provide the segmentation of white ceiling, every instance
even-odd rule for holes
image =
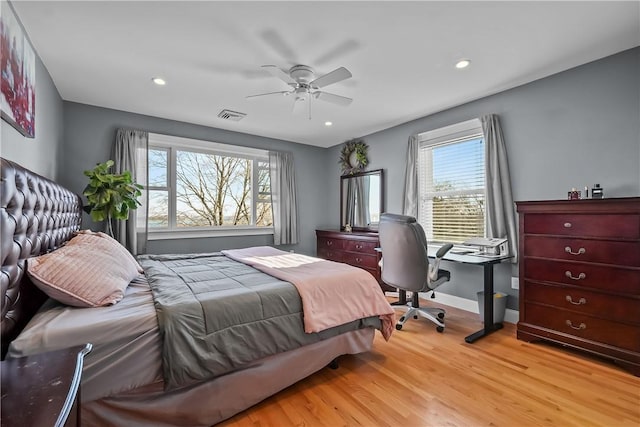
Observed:
[[[145,1],[139,2],[53,1],[37,2],[15,1],[11,2],[64,100],[104,107],[324,147],[328,147],[477,99],[640,45],[640,1],[503,2],[379,2],[375,1],[335,2],[223,2]],[[319,76],[343,65],[352,72],[353,78],[324,88],[328,92],[354,98],[352,105],[344,108],[314,99],[312,119],[291,114],[291,97],[263,97],[247,101],[247,95],[288,89],[284,83],[259,68],[270,63],[286,70],[294,64],[310,65]],[[230,122],[216,117],[224,108],[248,114],[241,122]],[[455,70],[454,65],[461,57],[472,60],[470,68]],[[150,79],[159,75],[169,82],[163,87],[155,86]],[[323,126],[327,120],[334,122],[332,127]]]

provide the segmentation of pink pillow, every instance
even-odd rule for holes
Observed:
[[[50,297],[64,304],[79,307],[94,307],[112,305],[121,300],[129,283],[143,271],[133,256],[118,241],[103,233],[87,230],[79,232],[63,247],[44,255],[28,259],[27,264],[27,272],[33,283]]]

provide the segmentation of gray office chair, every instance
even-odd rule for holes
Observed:
[[[382,254],[382,272],[381,277],[383,282],[399,289],[401,300],[406,299],[406,291],[412,292],[412,302],[408,304],[409,310],[396,322],[396,329],[401,330],[405,322],[412,316],[417,319],[420,315],[434,322],[438,332],[442,332],[445,326],[444,322],[445,310],[437,308],[427,308],[419,306],[418,293],[433,291],[442,284],[450,280],[450,272],[439,268],[440,259],[452,248],[453,244],[447,244],[441,247],[437,252],[435,260],[430,264],[427,254],[427,240],[423,229],[414,217],[385,213],[380,216],[379,229],[379,237]]]

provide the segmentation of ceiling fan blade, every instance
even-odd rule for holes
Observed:
[[[284,59],[292,65],[298,63],[295,52],[291,47],[275,29],[268,29],[261,32],[262,39],[277,53]]]
[[[339,44],[329,51],[325,53],[314,61],[313,60],[313,64],[317,64],[319,66],[328,63],[333,60],[335,60],[342,56],[346,55],[358,49],[360,45],[355,39],[349,39]]]
[[[274,65],[263,65],[262,68],[266,70],[275,77],[278,78],[286,83],[290,85],[296,85],[296,81],[291,78],[289,74],[286,73],[276,66]]]
[[[287,95],[291,92],[289,91],[277,91],[279,92],[274,92],[259,94],[254,95],[246,96],[246,99],[248,99],[265,96],[270,95],[274,95],[278,94],[283,95]]]
[[[342,106],[346,106],[350,105],[353,99],[346,97],[325,92],[318,91],[313,94],[318,99]]]
[[[309,83],[312,87],[321,88],[328,85],[347,79],[353,76],[345,67],[340,67],[316,79]]]

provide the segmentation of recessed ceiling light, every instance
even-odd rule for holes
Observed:
[[[159,77],[156,77],[152,78],[152,80],[156,85],[160,85],[161,86],[166,85],[166,81],[163,79]]]
[[[468,67],[470,64],[470,60],[465,59],[461,59],[463,60],[458,61],[455,65],[456,68],[461,69]]]
[[[331,121],[327,121],[323,124],[325,124],[325,126],[330,127],[328,126],[332,126],[333,123]]]

